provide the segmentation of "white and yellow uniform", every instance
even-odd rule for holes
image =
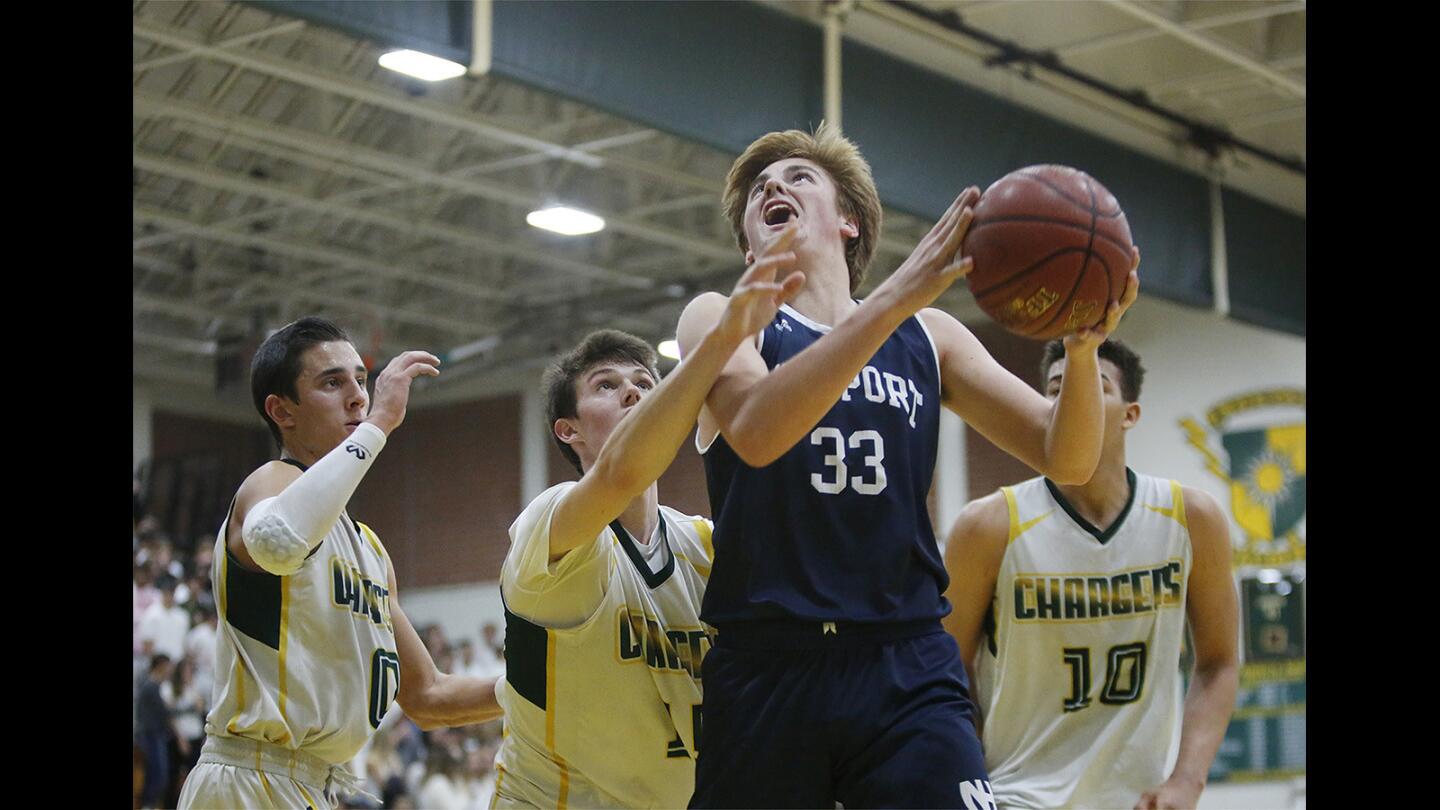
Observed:
[[[375,731],[398,690],[400,671],[389,600],[389,558],[373,531],[343,514],[297,573],[286,577],[243,569],[227,551],[223,524],[216,542],[212,575],[219,617],[212,706],[205,723],[207,738],[197,768],[187,777],[179,807],[330,807],[335,799],[324,794],[333,787],[351,787],[353,777],[343,769]]]
[[[711,563],[711,521],[660,506],[660,523],[647,544],[637,544],[617,522],[552,565],[549,561],[549,529],[555,506],[575,482],[555,485],[532,501],[510,528],[512,545],[502,569],[501,590],[506,609],[506,676],[497,687],[497,698],[504,711],[504,737],[496,758],[495,807],[686,807],[692,793],[701,692],[701,661],[713,642],[698,616]]]
[[[1184,631],[1191,548],[1180,484],[1128,471],[1132,497],[1111,528],[1102,532],[1079,516],[1048,481],[1039,477],[1002,490],[1009,510],[1009,538],[976,666],[976,693],[983,720],[982,738],[996,801],[1001,808],[1131,808],[1145,791],[1163,783],[1177,758],[1182,716],[1182,682],[1178,664]]]

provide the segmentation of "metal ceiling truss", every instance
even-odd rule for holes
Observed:
[[[740,270],[740,255],[718,207],[724,175],[733,156],[504,79],[484,75],[426,86],[377,66],[377,44],[233,2],[141,2],[132,5],[133,155],[133,349],[136,376],[196,386],[212,383],[216,341],[315,312],[330,314],[386,354],[417,347],[468,356],[439,382],[483,372],[536,368],[589,329],[613,325],[653,339],[669,335],[684,303],[700,289],[728,289]],[[1186,15],[1186,7],[1111,0],[1114,16],[1144,23],[1051,46],[1077,59],[1163,38],[1179,39],[1225,62],[1225,69],[1155,79],[1145,92],[1194,101],[1264,86],[1288,93],[1288,107],[1249,110],[1236,127],[1262,128],[1304,117],[1303,53],[1253,54],[1214,34],[1291,13],[1304,2],[1279,2]],[[571,241],[535,230],[523,222],[527,211],[555,200],[581,204],[608,220],[602,233]],[[905,258],[931,223],[889,210],[870,274],[872,286]],[[979,15],[1014,13],[1013,4],[931,3]],[[961,314],[976,310],[961,284],[939,302]]]

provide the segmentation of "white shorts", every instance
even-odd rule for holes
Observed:
[[[197,765],[188,775],[178,802],[180,810],[219,808],[308,808],[312,810],[331,810],[338,805],[326,789],[337,769],[308,754],[250,740],[214,736],[207,738]]]

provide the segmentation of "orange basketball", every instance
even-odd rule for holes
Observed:
[[[975,216],[963,244],[964,253],[975,260],[967,281],[980,309],[1011,332],[1029,338],[1047,340],[1103,323],[1108,304],[1121,298],[1131,266],[1132,240],[1128,222],[1116,198],[1090,175],[1076,169],[1057,165],[1036,165],[1011,172],[987,188],[974,208]]]

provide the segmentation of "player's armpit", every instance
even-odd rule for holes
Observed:
[[[743,433],[737,430],[736,419],[750,389],[769,373],[753,339],[746,339],[733,353],[711,387],[700,417],[701,434],[717,429],[726,436],[727,441],[742,459],[753,455]],[[729,299],[725,295],[708,291],[692,300],[681,314],[677,327],[677,339],[682,356],[688,356],[720,319]]]
[[[948,313],[929,307],[920,313],[934,340],[940,359],[943,403],[990,442],[1043,475],[1060,484],[1082,484],[1090,479],[1098,462],[1101,430],[1066,429],[1076,424],[1093,422],[1103,427],[1098,368],[1092,365],[1087,371],[1093,372],[1093,392],[1067,382],[1065,387],[1077,389],[1073,393],[1092,393],[1091,401],[1071,403],[1090,406],[1067,413],[1061,411],[1061,401],[1052,402],[998,363],[968,329]]]
[[[945,595],[952,605],[952,611],[943,621],[945,628],[956,640],[963,660],[973,682],[976,658],[982,651],[984,620],[993,600],[998,576],[1008,540],[1009,517],[1003,493],[998,491],[965,505],[950,531],[945,552],[945,565],[951,581]]]
[[[236,495],[226,528],[226,547],[244,569],[256,572],[264,572],[263,568],[254,560],[244,542],[242,533],[245,520],[252,508],[261,501],[276,496],[302,475],[300,468],[278,461],[271,461],[252,472],[241,485]]]

